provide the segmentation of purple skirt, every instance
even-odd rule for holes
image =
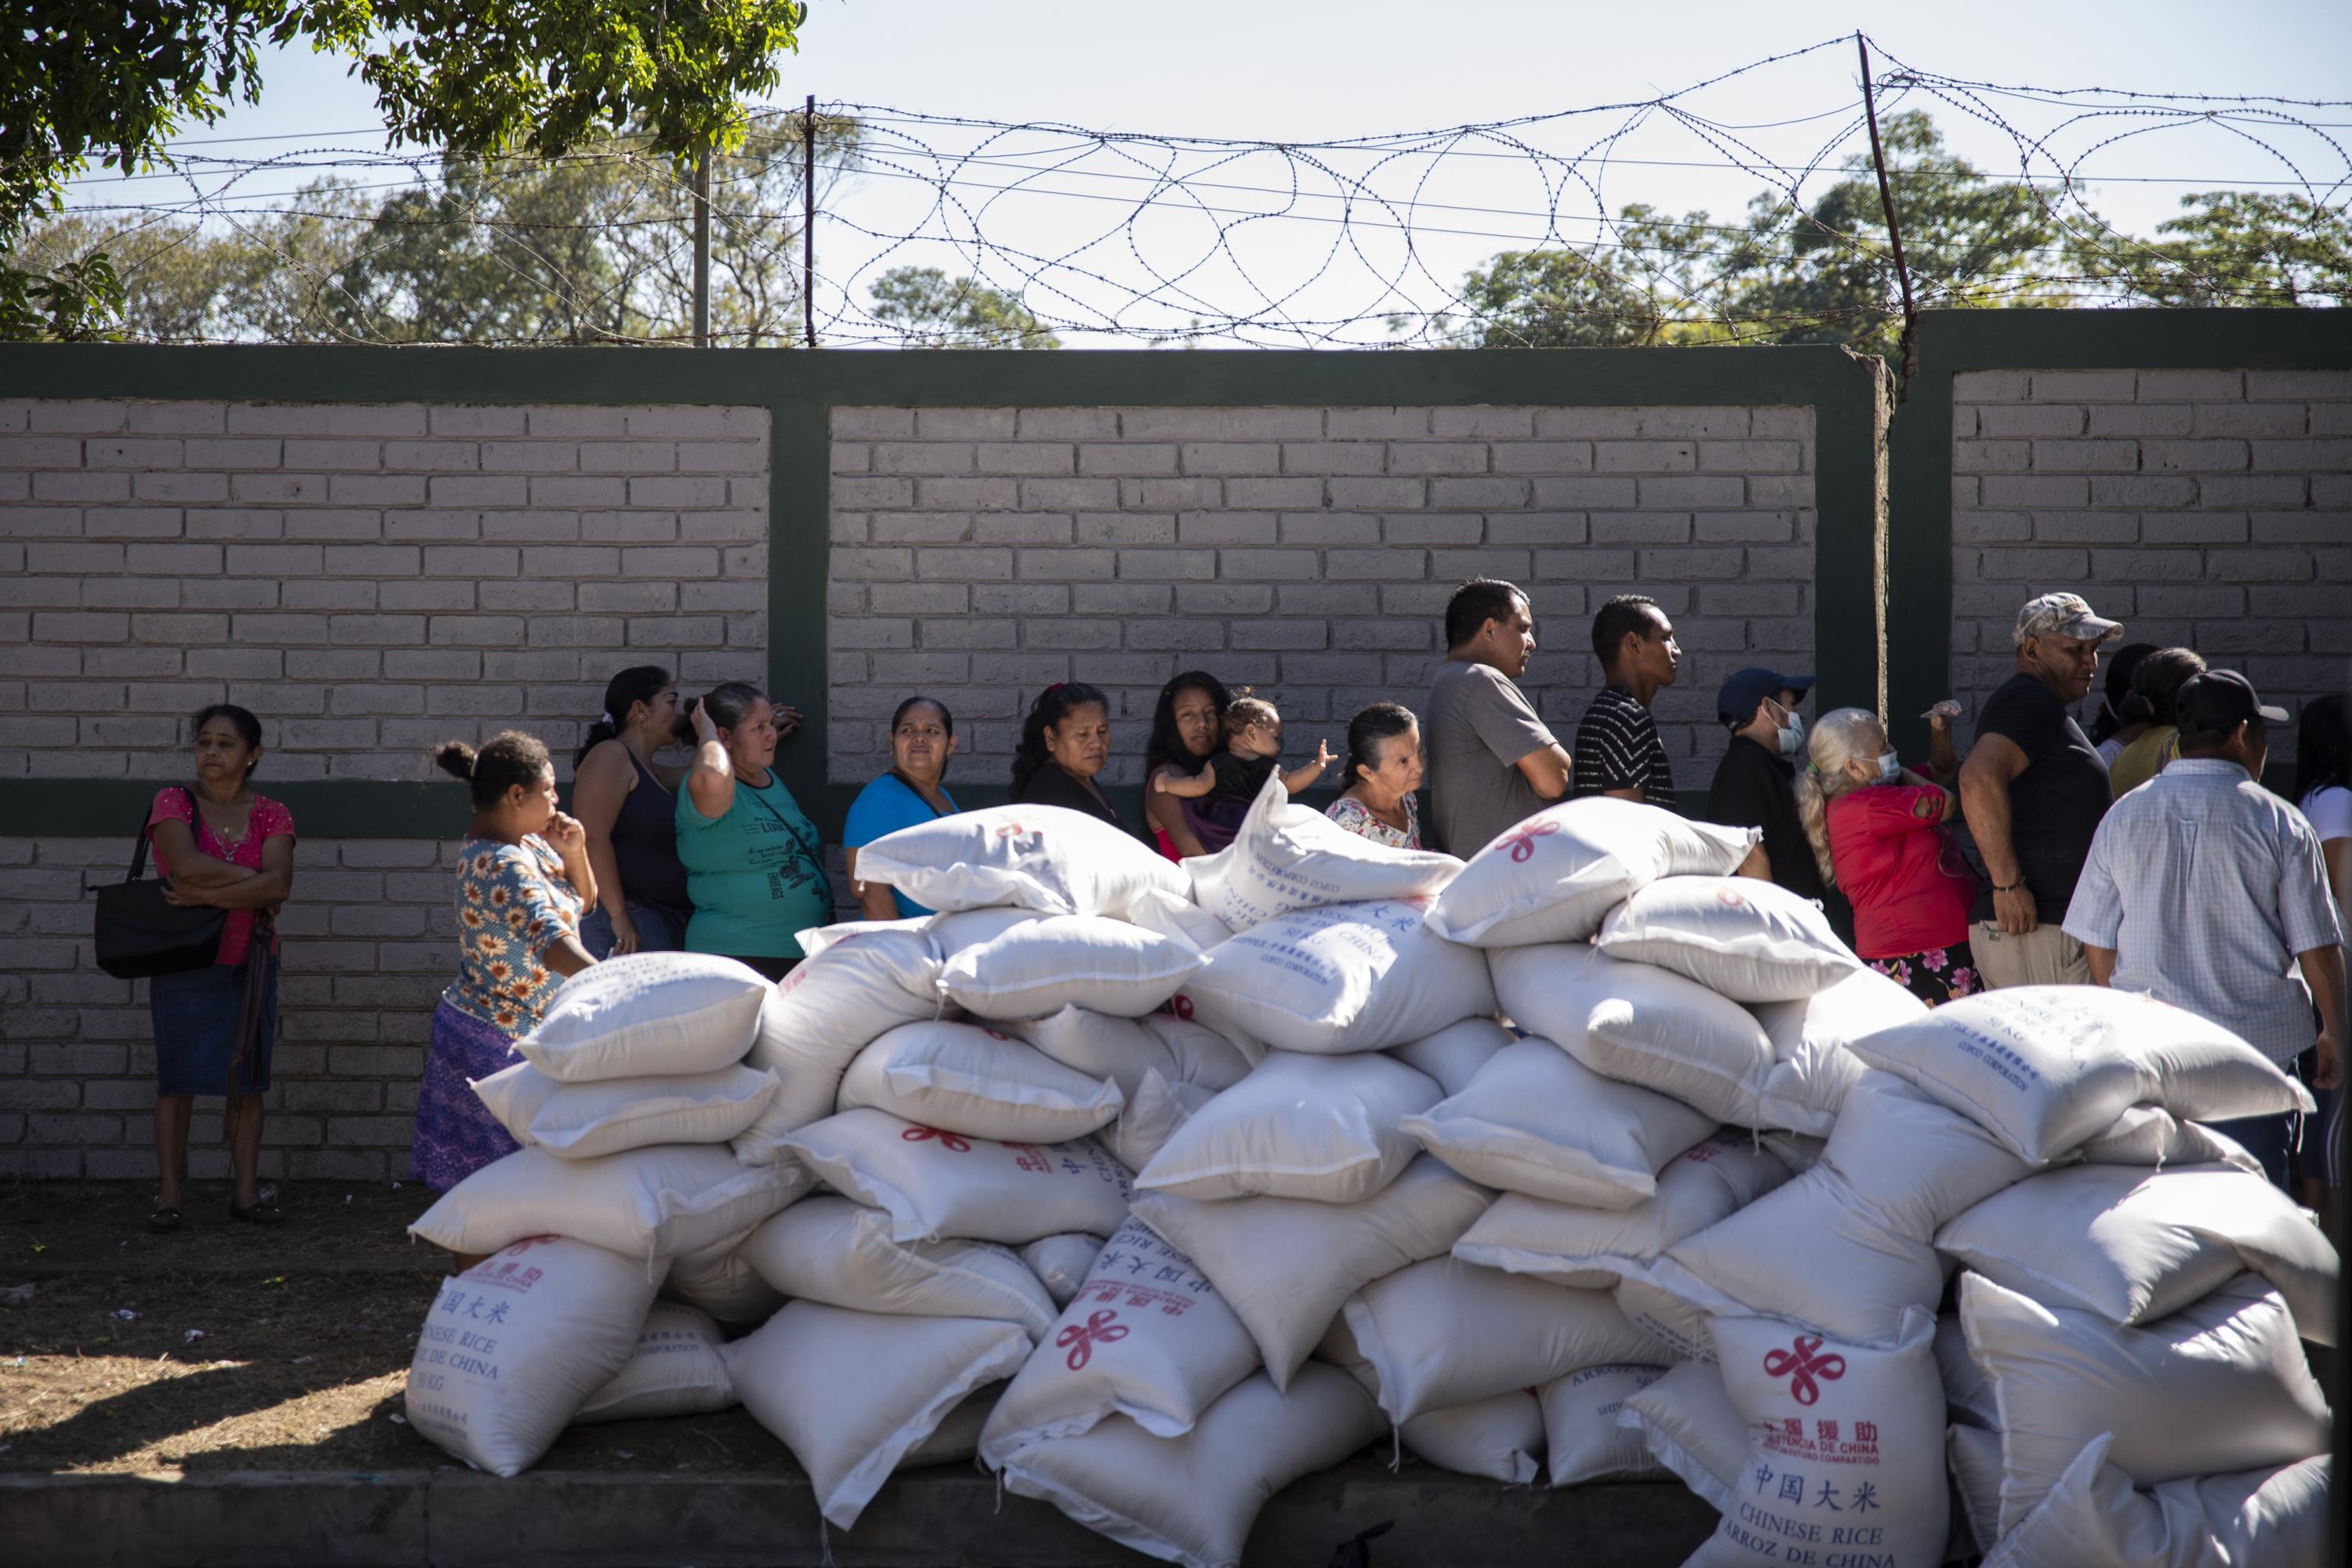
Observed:
[[[433,1191],[445,1192],[478,1169],[520,1147],[488,1110],[471,1087],[471,1080],[488,1077],[519,1061],[511,1037],[444,1001],[438,1005],[433,1017],[430,1047],[419,1090],[413,1138],[411,1173]]]

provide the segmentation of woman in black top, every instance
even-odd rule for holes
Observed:
[[[1048,805],[1083,812],[1132,833],[1136,830],[1115,811],[1096,781],[1109,754],[1108,705],[1105,693],[1088,684],[1072,682],[1051,685],[1034,700],[1025,719],[1012,768],[1013,798],[1015,803]]]
[[[670,671],[651,666],[625,668],[608,682],[601,721],[590,728],[575,761],[573,811],[585,831],[589,861],[595,872],[600,902],[581,922],[580,940],[597,959],[636,952],[681,951],[691,906],[676,846],[676,792],[687,768],[656,763],[656,752],[691,737]]]

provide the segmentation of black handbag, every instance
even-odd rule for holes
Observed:
[[[194,971],[215,963],[227,913],[219,908],[174,906],[164,900],[165,879],[143,878],[150,841],[142,825],[128,874],[123,882],[100,885],[93,936],[97,963],[103,972],[117,978],[132,979]],[[192,816],[198,811],[192,792],[182,791],[189,795]]]

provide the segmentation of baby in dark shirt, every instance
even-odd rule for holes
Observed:
[[[1224,749],[1213,754],[1200,773],[1189,778],[1171,778],[1164,772],[1154,776],[1153,789],[1184,799],[1205,799],[1209,806],[1237,802],[1244,807],[1260,794],[1267,777],[1277,770],[1284,722],[1273,704],[1245,693],[1230,702],[1223,716]],[[1292,795],[1314,784],[1333,761],[1326,742],[1319,742],[1317,759],[1282,773],[1285,789]]]

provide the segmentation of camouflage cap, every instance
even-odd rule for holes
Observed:
[[[2056,636],[2106,643],[2123,635],[2123,624],[2096,616],[2085,600],[2078,595],[2063,592],[2043,595],[2024,605],[2018,616],[2013,634],[2014,646],[2021,647],[2030,638]]]

